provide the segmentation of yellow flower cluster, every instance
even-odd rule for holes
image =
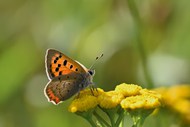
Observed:
[[[81,112],[86,111],[97,106],[98,105],[98,101],[97,97],[103,93],[104,91],[102,89],[98,88],[92,91],[89,89],[87,89],[80,91],[79,95],[73,100],[69,107],[69,111],[74,113],[75,112],[79,111]]]
[[[158,107],[161,106],[162,102],[162,98],[161,94],[158,94],[157,92],[145,89],[141,89],[143,88],[139,89],[139,94],[135,95],[137,96],[132,96],[128,97],[121,101],[121,104],[122,108],[127,109],[153,109]]]
[[[188,122],[190,122],[190,99],[189,101],[190,95],[190,85],[186,84],[188,85],[183,84],[185,85],[176,85],[169,88],[163,88],[165,87],[156,89],[154,90],[158,92],[161,94],[162,94],[164,103],[166,107],[170,107],[168,108],[172,109],[180,114],[181,114],[182,117]]]
[[[117,106],[119,103],[120,105],[121,100],[125,97],[120,93],[115,91],[108,91],[110,92],[105,92],[99,96],[98,95],[98,100],[100,107],[105,108],[109,109],[107,108],[113,108]]]
[[[124,97],[138,95],[140,91],[142,88],[142,87],[137,85],[131,84],[127,84],[123,83],[121,84],[116,86],[115,91],[120,93],[124,95]]]
[[[106,92],[99,88],[96,90],[91,91],[90,89],[86,89],[80,92],[78,97],[72,101],[71,105],[69,107],[69,111],[72,112],[82,111],[86,111],[90,109],[94,108],[98,105],[102,108],[108,109],[113,108],[114,108],[119,105],[121,105],[122,108],[127,110],[130,109],[134,110],[135,109],[153,109],[158,107],[161,106],[161,95],[153,91],[147,90],[148,89],[143,89],[140,86],[132,84],[127,84],[123,83],[121,84],[116,86],[115,90]]]
[[[69,109],[70,112],[74,112],[81,111],[82,112],[83,111],[87,111],[89,109],[96,107],[98,103],[97,98],[93,96],[85,96],[87,97],[78,98],[73,101],[70,106]]]

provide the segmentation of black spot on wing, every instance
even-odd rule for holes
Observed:
[[[59,56],[58,58],[57,56],[55,60],[59,60]]]
[[[63,65],[66,66],[67,64],[67,60],[64,60]]]
[[[62,75],[62,71],[61,72],[60,70],[59,75]]]
[[[55,70],[57,73],[59,71],[59,67],[58,66]]]

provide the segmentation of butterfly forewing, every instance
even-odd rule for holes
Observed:
[[[53,78],[61,75],[65,75],[71,73],[71,72],[82,73],[86,73],[86,71],[87,69],[79,64],[79,63],[69,58],[69,57],[58,51],[53,49],[48,49],[46,55],[46,67],[47,75],[48,75],[50,79],[54,79]]]

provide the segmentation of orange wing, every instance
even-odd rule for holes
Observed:
[[[46,71],[49,78],[52,79],[55,77],[62,75],[64,75],[68,74],[72,72],[81,73],[86,73],[86,68],[82,67],[80,64],[73,60],[69,58],[69,57],[58,51],[53,49],[48,49],[46,55]]]

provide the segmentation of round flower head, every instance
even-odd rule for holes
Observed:
[[[115,91],[120,93],[124,95],[125,97],[129,96],[138,95],[140,90],[142,89],[142,87],[137,85],[131,84],[121,83],[123,84],[121,84],[117,86],[116,85]]]
[[[93,108],[97,106],[98,102],[97,98],[94,96],[84,96],[86,97],[81,97],[73,100],[69,107],[69,111],[74,113],[75,112],[79,111],[81,112],[86,111]]]
[[[173,104],[176,100],[180,99],[184,98],[182,99],[189,98],[190,98],[190,85],[177,85],[175,86],[174,86],[168,89],[166,93],[165,92],[165,97],[170,103],[170,104],[174,105]]]
[[[117,106],[119,103],[120,105],[121,100],[125,97],[120,93],[115,91],[108,91],[110,92],[105,92],[98,96],[98,100],[100,107],[110,109],[108,108],[113,108]]]
[[[173,86],[169,88],[155,89],[157,91],[162,94],[164,103],[169,109],[174,109],[172,110],[180,114],[183,119],[187,122],[190,123],[190,100],[189,102],[190,94],[190,85],[186,84],[188,85],[179,85]]]
[[[190,107],[190,102],[188,100],[184,99],[179,99],[181,100],[176,101],[173,108],[177,111],[181,113],[182,114],[189,114],[190,117],[190,109],[189,111]]]
[[[121,101],[121,107],[125,109],[133,109],[131,110],[138,109],[150,109],[159,107],[161,104],[161,103],[158,98],[154,97],[155,96],[145,95],[136,95],[138,96],[134,96],[128,97],[126,98]]]
[[[142,89],[141,91],[140,89],[140,94],[142,95],[146,95],[151,96],[157,98],[161,101],[162,101],[162,95],[155,91],[146,89]]]
[[[100,88],[94,89],[93,90],[89,88],[90,89],[85,89],[80,91],[79,95],[77,96],[76,97],[72,102],[69,107],[69,111],[71,112],[75,112],[79,111],[81,112],[86,111],[95,107],[98,105],[98,101],[97,97],[103,93],[104,91],[101,89]]]

